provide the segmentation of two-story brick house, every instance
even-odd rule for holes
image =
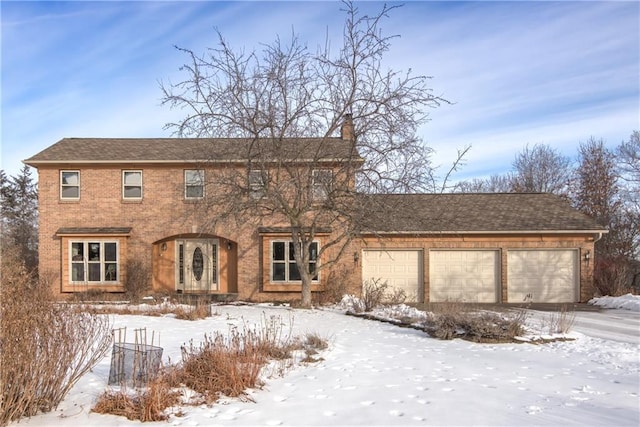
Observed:
[[[216,177],[228,176],[230,170],[247,177],[248,188],[259,192],[270,165],[263,160],[256,170],[247,155],[255,141],[243,139],[108,138],[65,138],[24,162],[38,169],[40,273],[55,277],[53,290],[61,296],[89,289],[124,292],[130,261],[145,261],[152,269],[152,289],[159,292],[234,295],[243,300],[264,301],[300,298],[300,277],[292,257],[290,224],[278,215],[239,222],[225,215],[211,203],[201,203],[214,196]],[[546,194],[479,194],[367,195],[354,195],[353,203],[369,204],[389,209],[373,209],[366,218],[360,233],[333,267],[313,278],[312,290],[321,291],[331,282],[338,281],[351,293],[360,293],[364,280],[379,279],[404,290],[412,301],[520,302],[528,296],[535,301],[562,302],[584,301],[593,295],[593,243],[607,231],[557,197]],[[292,138],[279,141],[278,161],[303,163],[312,157],[299,154],[313,151],[313,168],[309,185],[319,187],[337,176],[341,162],[361,161],[354,152],[349,127],[343,127],[342,136],[328,139]],[[319,228],[312,247],[315,254],[336,230]],[[312,254],[311,262],[323,262]],[[352,184],[351,178],[339,182]]]

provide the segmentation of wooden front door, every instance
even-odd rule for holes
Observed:
[[[178,288],[186,292],[206,292],[218,290],[218,282],[217,259],[218,246],[216,241],[207,239],[191,239],[178,242],[178,258],[179,262],[177,264]]]

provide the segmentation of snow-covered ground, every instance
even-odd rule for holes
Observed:
[[[316,333],[329,339],[330,348],[322,353],[323,361],[315,364],[295,367],[283,377],[269,378],[263,389],[250,391],[255,403],[226,399],[216,405],[183,408],[186,415],[150,425],[195,426],[275,425],[485,425],[525,426],[534,425],[597,425],[640,426],[640,345],[632,332],[628,338],[609,339],[606,333],[594,333],[586,321],[597,325],[599,330],[615,327],[618,318],[635,324],[636,338],[640,323],[640,311],[620,309],[621,298],[617,304],[612,300],[606,302],[607,311],[578,316],[571,336],[576,340],[543,344],[478,344],[460,340],[442,341],[431,338],[421,331],[344,315],[340,310],[300,310],[264,305],[234,306],[214,306],[215,315],[200,321],[182,321],[169,316],[159,317],[114,315],[114,327],[145,328],[160,334],[160,344],[164,349],[164,360],[179,361],[181,345],[192,339],[198,343],[204,333],[250,322],[258,323],[266,316],[279,316],[285,325],[293,324],[294,334]],[[12,427],[35,426],[133,426],[141,423],[120,417],[90,413],[97,396],[107,388],[111,357],[107,357],[79,381],[56,411],[11,423]],[[543,314],[532,313],[533,324]],[[639,305],[640,297],[629,297]]]

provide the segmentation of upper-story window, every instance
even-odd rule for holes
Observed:
[[[317,200],[323,200],[327,198],[331,191],[333,183],[333,172],[329,169],[318,169],[312,171],[312,184],[313,198]]]
[[[123,173],[123,199],[142,199],[143,192],[142,191],[142,171],[138,171],[124,170]]]
[[[249,180],[249,186],[251,197],[258,199],[266,196],[266,184],[268,176],[266,171],[260,170],[250,170],[248,178]]]
[[[67,200],[78,200],[80,197],[80,171],[65,171],[60,171],[60,198]]]
[[[199,170],[184,170],[185,194],[185,199],[198,199],[204,197],[204,170],[197,169]]]

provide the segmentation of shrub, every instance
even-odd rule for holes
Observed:
[[[323,291],[313,293],[312,296],[314,300],[314,304],[318,306],[324,306],[339,303],[346,292],[346,288],[344,280],[344,277],[348,277],[348,273],[344,267],[339,268],[341,269],[330,271],[326,280],[326,283]]]
[[[51,285],[43,280],[39,281],[28,272],[20,262],[4,250],[2,276],[0,288],[4,298],[0,307],[0,425],[4,425],[13,420],[54,409],[78,380],[105,356],[111,343],[111,329],[108,317],[75,310],[71,305],[55,303],[51,291]]]
[[[424,330],[434,337],[445,340],[460,338],[478,342],[510,342],[524,333],[524,326],[526,319],[526,310],[520,310],[511,315],[503,315],[493,312],[480,311],[472,306],[459,303],[440,303],[438,311],[429,313],[428,319],[424,323]]]
[[[319,351],[324,350],[328,348],[328,340],[324,338],[317,333],[307,333],[302,341],[301,346],[304,351],[305,357],[301,361],[304,363],[315,363],[324,359],[318,358],[314,357]]]
[[[629,260],[623,257],[598,257],[594,269],[594,285],[598,293],[602,296],[621,296],[631,292],[633,284],[633,275],[631,266]]]
[[[575,312],[569,311],[566,304],[563,304],[558,312],[552,313],[549,317],[544,319],[543,323],[548,331],[549,334],[565,334],[569,332],[573,326],[576,317]]]
[[[283,360],[292,356],[293,350],[302,349],[309,351],[327,348],[327,342],[316,334],[308,334],[304,340],[291,339],[290,332],[284,330],[284,325],[279,317],[273,316],[268,318],[264,317],[259,325],[255,327],[231,328],[228,335],[216,332],[204,336],[204,341],[197,346],[192,342],[182,347],[182,360],[180,364],[165,368],[150,384],[146,389],[138,389],[132,392],[126,390],[105,392],[99,399],[92,411],[125,416],[130,419],[145,421],[165,420],[167,416],[166,409],[182,402],[193,405],[208,404],[216,402],[221,396],[237,397],[250,400],[245,390],[262,386],[262,370],[271,359]],[[283,365],[279,365],[281,374]],[[304,361],[308,361],[309,353]]]
[[[282,322],[279,317],[273,316],[268,318],[264,316],[258,327],[250,327],[246,325],[241,329],[232,326],[227,336],[217,331],[205,336],[203,342],[197,346],[192,342],[182,348],[182,364],[171,373],[175,386],[182,384],[202,395],[207,403],[216,402],[221,395],[233,397],[247,397],[244,390],[261,386],[260,371],[270,358],[279,360],[291,357],[293,342],[288,335],[284,335]]]
[[[404,303],[406,299],[406,293],[401,289],[396,289],[389,287],[388,283],[379,278],[365,281],[363,285],[362,302],[364,312],[371,312],[374,308],[386,305],[396,305]]]
[[[151,270],[149,264],[143,261],[134,259],[135,260],[128,260],[126,264],[126,269],[127,273],[125,283],[124,282],[126,296],[132,301],[138,302],[145,292],[150,289],[151,275]]]

